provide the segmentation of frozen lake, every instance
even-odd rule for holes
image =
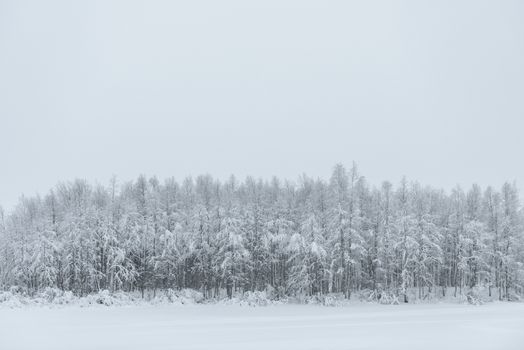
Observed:
[[[0,309],[0,350],[33,349],[72,350],[87,349],[92,350],[113,349],[140,350],[173,349],[338,349],[403,349],[441,350],[462,349],[524,350],[524,303],[495,303],[482,306],[452,305],[448,304],[387,306],[358,304],[353,306],[334,308],[317,306],[285,305],[253,308],[229,305],[99,307],[90,308],[68,307],[56,309],[42,308]]]

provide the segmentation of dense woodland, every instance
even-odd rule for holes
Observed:
[[[266,181],[249,177],[242,181],[233,178],[222,183],[208,175],[185,179],[181,184],[170,178],[162,183],[156,178],[139,177],[136,181],[119,185],[114,178],[108,186],[94,186],[83,180],[60,184],[43,197],[22,198],[16,208],[7,214],[0,211],[0,288],[22,287],[31,292],[50,287],[68,290],[80,295],[106,289],[112,291],[154,291],[162,289],[194,288],[201,291],[209,298],[256,290],[269,290],[276,296],[342,294],[349,299],[353,292],[362,290],[385,291],[401,296],[414,289],[422,297],[430,293],[462,293],[480,285],[500,299],[510,299],[524,292],[524,253],[523,214],[515,184],[506,183],[499,189],[472,186],[468,191],[458,187],[449,192],[424,186],[404,179],[394,185],[386,181],[379,186],[370,186],[353,165],[349,170],[336,164],[328,181],[303,176],[296,182],[282,181],[276,178]]]

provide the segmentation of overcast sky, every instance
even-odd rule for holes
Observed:
[[[106,184],[113,174],[122,180],[131,180],[141,174],[180,178],[205,172],[224,179],[232,173],[241,178],[247,175],[296,179],[300,173],[328,178],[334,163],[341,162],[349,166],[354,159],[372,185],[387,179],[395,183],[404,175],[421,183],[448,189],[458,184],[468,187],[473,183],[500,186],[504,180],[517,180],[521,187],[524,181],[524,1],[310,1],[304,0],[222,1],[38,1],[0,0],[0,204],[9,210],[21,195],[43,194],[58,182],[78,177]]]

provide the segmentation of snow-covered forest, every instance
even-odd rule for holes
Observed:
[[[354,165],[349,169],[337,164],[328,180],[314,179],[302,175],[295,183],[274,178],[269,181],[249,177],[242,181],[233,178],[221,182],[207,174],[179,182],[171,179],[161,182],[156,178],[141,176],[135,181],[120,184],[114,179],[106,186],[90,184],[82,179],[60,184],[45,195],[22,199],[12,211],[0,214],[0,287],[4,289],[17,286],[33,292],[52,287],[84,295],[102,290],[139,292],[187,288],[199,290],[208,298],[264,289],[277,297],[338,293],[350,299],[353,292],[365,290],[377,293],[390,293],[405,299],[407,290],[416,290],[419,297],[440,293],[464,293],[480,285],[496,298],[510,300],[524,293],[524,252],[523,215],[516,186],[508,182],[499,189],[474,186],[468,189],[456,188],[449,192],[429,187],[404,179],[395,184],[385,182],[378,186],[369,185]]]

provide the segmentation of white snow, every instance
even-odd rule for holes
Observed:
[[[410,349],[439,350],[465,349],[524,350],[524,303],[491,303],[483,306],[456,305],[450,304],[389,306],[362,304],[334,308],[309,305],[279,305],[264,307],[243,307],[235,305],[143,306],[82,308],[75,306],[61,308],[29,307],[18,309],[0,309],[0,350],[37,349],[68,350],[141,349],[214,349],[272,349],[369,349],[406,350]]]

